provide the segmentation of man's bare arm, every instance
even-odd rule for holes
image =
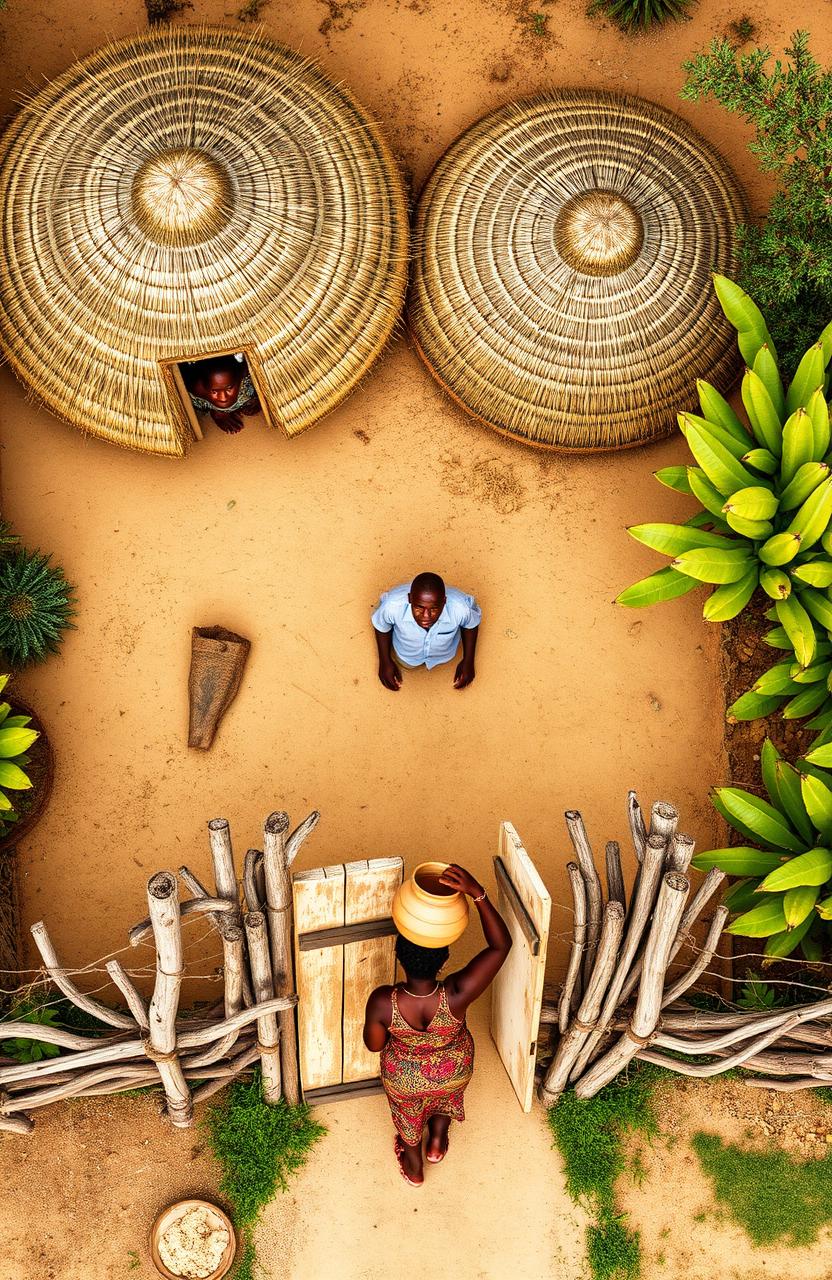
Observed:
[[[393,656],[392,643],[392,630],[388,632],[382,632],[374,628],[379,661],[378,675],[380,681],[384,686],[392,691],[398,691],[402,683],[400,670],[395,663]]]
[[[475,677],[475,656],[479,627],[461,630],[462,650],[462,658],[456,669],[453,683],[455,688],[462,689],[471,683]]]

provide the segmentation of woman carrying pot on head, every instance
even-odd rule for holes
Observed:
[[[423,1184],[423,1137],[427,1131],[425,1157],[429,1163],[441,1163],[448,1151],[450,1121],[465,1119],[463,1093],[473,1074],[474,1043],[465,1019],[467,1008],[487,989],[506,959],[512,942],[504,921],[481,886],[468,871],[453,863],[441,874],[440,883],[471,898],[478,910],[487,946],[465,966],[440,982],[437,976],[449,957],[449,947],[427,948],[398,935],[395,952],[407,979],[402,983],[377,988],[369,997],[365,1014],[364,1043],[370,1051],[381,1053],[381,1076],[396,1130],[394,1149],[402,1177],[411,1187]]]

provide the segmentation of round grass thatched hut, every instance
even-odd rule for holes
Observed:
[[[414,277],[409,312],[410,327],[424,360],[439,382],[463,407],[487,425],[524,442],[551,448],[581,451],[627,447],[670,433],[678,410],[692,406],[693,378],[704,377],[725,391],[738,373],[735,335],[722,314],[711,285],[711,272],[734,273],[734,227],[746,214],[744,196],[730,168],[706,142],[674,114],[639,98],[597,91],[557,91],[500,108],[472,125],[441,158],[422,191],[417,211]]]
[[[292,437],[317,421],[347,395],[382,350],[401,311],[407,271],[407,214],[403,187],[390,152],[374,124],[353,98],[300,55],[261,36],[220,27],[185,26],[159,29],[114,43],[80,61],[34,96],[15,117],[2,140],[0,183],[5,209],[0,280],[0,343],[15,372],[54,414],[105,440],[157,454],[182,455],[199,430],[178,366],[201,356],[243,354],[269,423]]]

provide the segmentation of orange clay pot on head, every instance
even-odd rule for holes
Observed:
[[[452,944],[461,936],[467,926],[469,913],[468,902],[464,895],[440,883],[439,879],[449,864],[431,861],[418,864],[410,878],[405,881],[396,892],[392,909],[393,919],[400,934],[412,942],[423,947],[436,948]]]

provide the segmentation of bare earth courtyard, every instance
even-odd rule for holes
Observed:
[[[238,438],[211,429],[183,462],[140,456],[83,437],[31,405],[8,371],[2,371],[2,512],[28,545],[51,551],[78,588],[78,619],[59,656],[19,681],[50,731],[59,765],[48,815],[19,849],[24,928],[45,918],[63,962],[73,969],[118,949],[141,914],[147,876],[160,867],[208,869],[207,818],[227,816],[239,850],[255,843],[265,814],[285,807],[296,822],[314,807],[324,816],[299,861],[303,867],[400,853],[407,869],[429,856],[462,862],[489,884],[499,820],[515,824],[553,896],[552,981],[561,977],[569,926],[564,809],[579,808],[596,843],[625,836],[625,792],[672,800],[701,849],[718,841],[708,787],[725,779],[718,631],[703,624],[698,595],[640,614],[613,607],[613,596],[655,564],[623,531],[643,518],[683,517],[683,501],[655,484],[650,472],[683,458],[682,440],[586,459],[525,450],[479,427],[444,397],[402,334],[345,406],[291,443],[254,420]],[[585,1276],[583,1215],[567,1196],[541,1108],[523,1117],[488,1035],[487,996],[471,1018],[479,1055],[464,1128],[454,1128],[452,1158],[415,1194],[397,1176],[387,1103],[379,1096],[319,1108],[329,1132],[298,1179],[266,1210],[257,1243],[265,1274],[307,1280],[380,1280],[395,1265],[463,1280]],[[725,155],[758,209],[767,198],[743,130],[717,109],[679,102],[680,63],[745,10],[702,0],[690,21],[634,41],[585,16],[582,0],[556,0],[545,39],[531,39],[523,0],[274,0],[261,12],[266,33],[318,59],[329,76],[347,83],[384,129],[416,193],[439,154],[466,124],[501,102],[552,86],[586,85],[632,91],[679,112]],[[33,1136],[0,1141],[0,1280],[150,1280],[143,1244],[157,1208],[180,1194],[216,1194],[217,1173],[198,1132],[164,1128],[150,1099],[72,1103],[40,1112]],[[804,1249],[754,1249],[740,1229],[718,1218],[687,1137],[701,1127],[735,1140],[776,1131],[796,1154],[811,1154],[832,1130],[832,1110],[806,1094],[792,1095],[774,1117],[767,1093],[725,1081],[681,1084],[657,1141],[643,1153],[645,1180],[622,1188],[623,1203],[643,1235],[645,1280],[825,1280],[832,1272],[832,1239]],[[457,693],[449,669],[409,672],[396,696],[378,684],[369,614],[380,590],[430,567],[480,600],[483,622],[475,685]],[[11,0],[2,23],[5,112],[26,91],[103,42],[145,26],[146,8],[136,0]],[[250,637],[253,649],[240,694],[209,753],[188,752],[186,691],[191,626],[220,624]],[[832,60],[832,39],[821,4],[751,0],[759,41],[780,49],[796,26],[811,25],[817,59]],[[182,998],[210,996],[216,957],[207,939],[188,958],[202,978]],[[237,5],[196,0],[183,20],[236,23]]]

